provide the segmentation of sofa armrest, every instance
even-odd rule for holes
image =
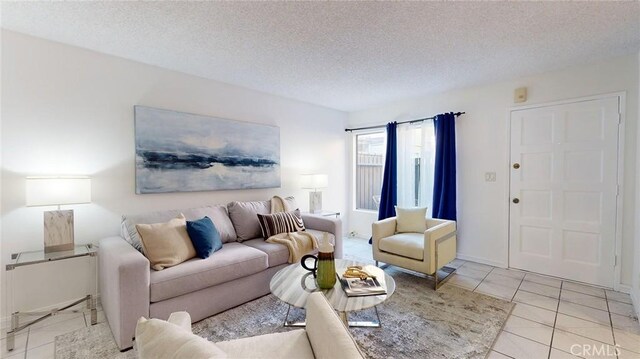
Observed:
[[[306,228],[326,232],[333,234],[335,238],[334,255],[335,258],[343,258],[342,228],[342,222],[340,218],[333,218],[309,214],[302,214],[302,218]]]
[[[316,358],[348,359],[357,358],[364,358],[364,356],[360,351],[358,346],[346,327],[337,315],[324,296],[323,292],[315,292],[309,295],[306,305],[306,332],[314,354]]]
[[[433,227],[428,228],[424,233],[424,248],[429,248],[429,270],[432,274],[456,258],[456,240],[456,222],[448,220],[430,220],[433,221],[437,221],[438,224]]]
[[[396,230],[396,217],[392,217],[377,221],[372,224],[372,244],[376,251],[379,247],[379,243],[380,239],[388,237],[394,235]]]
[[[110,237],[100,240],[98,252],[100,293],[103,310],[118,347],[122,350],[132,346],[138,317],[149,317],[150,262],[145,257],[121,237]]]
[[[178,326],[182,329],[192,334],[191,318],[188,312],[184,311],[179,312],[175,312],[171,313],[167,321]]]

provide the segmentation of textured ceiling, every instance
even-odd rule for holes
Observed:
[[[415,2],[102,2],[5,2],[1,4],[2,27],[20,32],[195,75],[346,111],[365,109],[399,99],[514,78],[635,52],[640,48],[640,2],[635,2]]]

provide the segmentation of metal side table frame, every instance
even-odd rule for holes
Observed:
[[[71,312],[68,309],[84,302],[91,313],[91,325],[97,324],[97,312],[96,305],[98,276],[97,269],[97,252],[95,247],[89,243],[85,245],[76,245],[73,250],[47,253],[42,250],[16,253],[11,255],[11,263],[6,265],[7,279],[7,288],[10,293],[7,297],[7,312],[11,314],[11,325],[10,329],[7,333],[6,344],[7,351],[12,351],[15,346],[15,334],[30,326],[60,313]],[[63,307],[44,311],[36,311],[26,312],[14,311],[15,306],[14,299],[15,288],[14,287],[13,270],[19,267],[68,259],[81,257],[86,256],[94,257],[94,263],[93,267],[95,282],[93,294],[89,294]],[[21,325],[20,320],[20,316],[39,316],[37,318]]]
[[[348,321],[348,313],[350,312],[339,311],[338,315],[341,320],[347,327],[356,328],[381,328],[381,322],[378,311],[377,306],[374,306],[374,308],[377,320],[373,321]],[[289,321],[289,314],[291,307],[290,303],[288,305],[287,312],[285,318],[283,326],[286,327],[306,327],[306,321]]]

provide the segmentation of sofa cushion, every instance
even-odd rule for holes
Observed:
[[[242,244],[246,245],[253,248],[257,249],[267,254],[268,258],[268,263],[269,267],[274,267],[288,262],[289,254],[289,250],[285,245],[276,243],[270,243],[266,242],[263,238],[257,238],[242,242]]]
[[[206,216],[198,220],[186,222],[187,231],[195,249],[198,257],[204,259],[209,257],[212,253],[221,249],[222,247],[222,243],[218,232],[210,218]]]
[[[226,243],[221,250],[214,253],[206,259],[195,258],[173,267],[160,271],[152,271],[150,277],[150,302],[156,302],[181,295],[257,273],[268,268],[268,255],[262,251],[239,243]]]
[[[424,260],[424,234],[420,233],[401,233],[380,239],[379,244],[380,250],[401,256],[418,260]]]
[[[258,213],[263,214],[269,214],[271,210],[270,205],[270,201],[242,202],[236,202],[228,203],[228,213],[236,232],[238,241],[242,241],[261,237],[261,230],[257,215]]]
[[[176,217],[182,212],[187,220],[196,220],[206,216],[210,217],[219,233],[223,243],[236,241],[236,233],[229,217],[226,206],[218,205],[179,210],[170,210],[150,212],[141,214],[131,214],[122,216],[121,234],[123,238],[142,253],[142,249],[139,235],[135,227],[136,224],[143,224],[165,222]]]
[[[274,267],[288,262],[289,252],[288,248],[284,245],[276,243],[268,243],[262,238],[252,239],[241,243],[264,252],[268,255],[268,259],[269,267]],[[322,239],[324,234],[327,233],[330,243],[335,244],[335,238],[333,234],[321,231],[309,229],[307,228],[306,232],[313,234],[318,239]],[[317,250],[316,250],[311,253],[317,253]]]
[[[135,331],[137,357],[141,359],[164,358],[228,358],[227,354],[215,344],[176,325],[159,319],[151,319],[139,318]]]
[[[294,209],[296,210],[285,212],[280,212],[269,214],[257,214],[261,230],[262,238],[268,238],[278,234],[291,232],[304,231],[305,227],[299,209]]]
[[[299,208],[294,196],[290,196],[283,198],[278,196],[274,196],[270,201],[271,213],[281,212],[286,211],[292,211]],[[282,201],[278,200],[281,199]]]
[[[299,359],[310,358],[314,358],[314,354],[306,333],[304,329],[300,329],[292,331],[262,335],[221,342],[215,344],[231,358],[250,358],[254,359],[269,358],[294,358]]]
[[[186,229],[186,219],[181,213],[177,218],[173,218],[167,222],[150,224],[137,224],[136,228],[140,235],[141,240],[145,255],[150,262],[151,267],[158,271],[168,267],[172,267],[196,256],[196,252]]]

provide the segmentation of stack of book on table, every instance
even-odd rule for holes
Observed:
[[[355,267],[356,271],[353,270],[354,267],[350,267],[343,273],[337,272],[337,275],[343,289],[348,297],[363,296],[370,296],[383,295],[387,294],[386,288],[383,283],[381,284],[377,276],[371,274],[367,271],[366,268],[359,267]],[[351,274],[355,272],[359,274],[357,275]]]

